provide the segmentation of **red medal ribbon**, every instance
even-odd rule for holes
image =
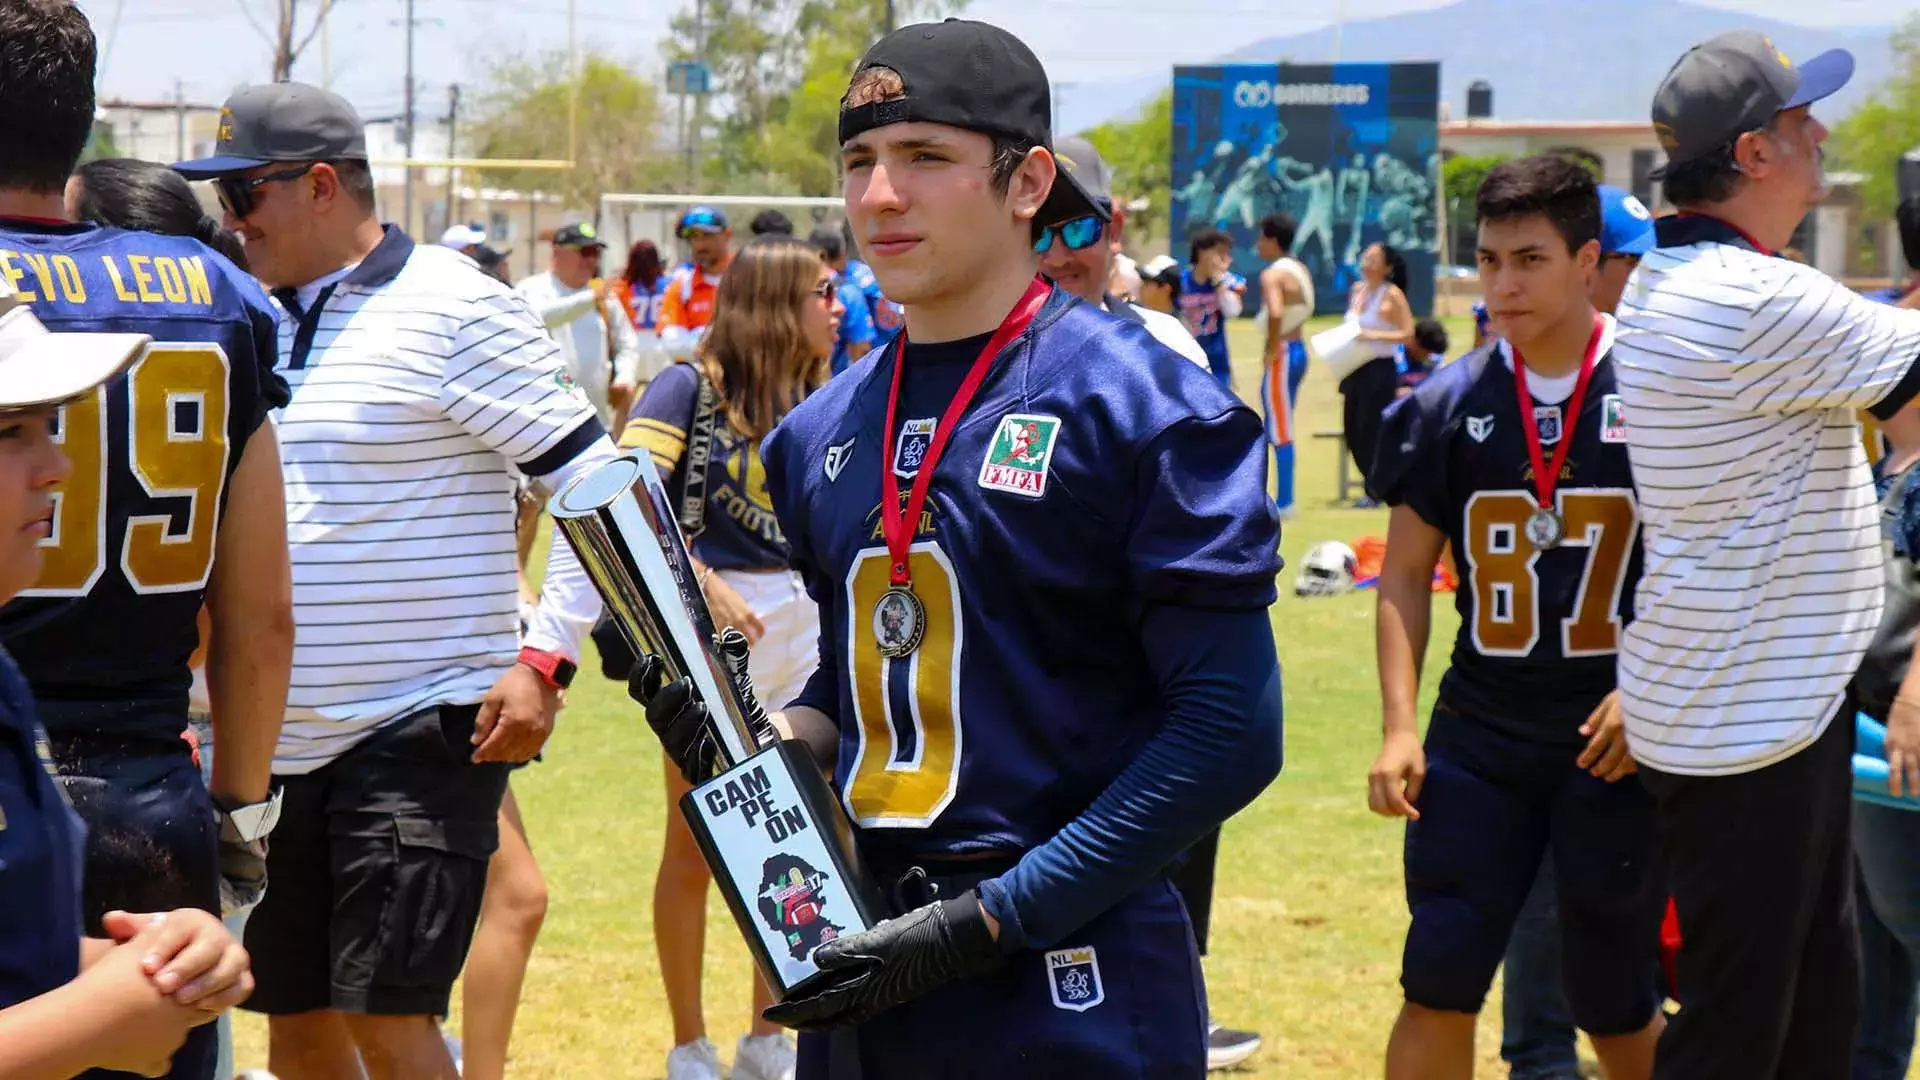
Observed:
[[[1543,451],[1533,400],[1528,389],[1524,359],[1518,347],[1509,340],[1522,427],[1534,472],[1536,496],[1541,509],[1552,510],[1558,477],[1569,453],[1584,396],[1593,372],[1603,331],[1603,318],[1596,312],[1592,331],[1562,425],[1561,435],[1549,471]]]
[[[890,558],[890,584],[897,587],[910,586],[907,554],[939,459],[953,431],[978,390],[1000,351],[1028,327],[1053,289],[1044,278],[1037,276],[977,357],[937,425],[914,479],[903,513],[899,498],[899,479],[893,467],[897,430],[897,413],[905,355],[905,332],[898,335],[882,445],[883,500],[880,515]]]

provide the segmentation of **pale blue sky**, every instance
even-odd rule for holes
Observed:
[[[971,0],[967,14],[1008,27],[1033,46],[1058,82],[1101,80],[1163,70],[1173,64],[1199,62],[1261,38],[1315,29],[1341,17],[1352,19],[1444,6],[1447,0],[1229,0]],[[80,0],[104,42],[102,97],[170,101],[179,78],[190,101],[219,102],[237,85],[266,78],[271,52],[241,12],[247,5],[268,21],[273,0]],[[566,40],[566,0],[417,0],[416,91],[422,116],[443,114],[449,83],[477,78],[486,58],[519,49],[562,48]],[[333,84],[369,116],[397,114],[403,100],[405,0],[338,0],[331,26]],[[577,40],[636,63],[658,64],[660,38],[682,0],[577,0]],[[1920,7],[1920,0],[1823,0],[1817,7],[1827,26],[1889,23]],[[1694,0],[1708,5],[1791,21],[1804,21],[1805,0]],[[317,41],[295,70],[296,79],[321,82],[322,53]],[[320,0],[301,0],[309,11]]]

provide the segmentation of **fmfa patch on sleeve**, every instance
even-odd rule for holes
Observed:
[[[1104,1002],[1104,992],[1095,949],[1090,946],[1049,951],[1045,955],[1051,998],[1057,1008],[1070,1011],[1084,1012]]]
[[[1622,397],[1617,394],[1608,394],[1603,396],[1601,440],[1604,443],[1626,443],[1627,434]]]
[[[978,479],[980,488],[1005,491],[1032,498],[1044,496],[1049,465],[1056,445],[1061,422],[1058,417],[1024,414],[1010,414],[1002,417],[991,442]]]

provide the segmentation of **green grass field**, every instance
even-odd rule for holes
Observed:
[[[1385,534],[1384,511],[1356,511],[1334,505],[1336,440],[1303,438],[1297,472],[1298,516],[1285,527],[1280,598],[1271,613],[1286,680],[1287,762],[1280,780],[1226,827],[1218,871],[1211,955],[1206,964],[1214,1013],[1224,1024],[1262,1031],[1267,1045],[1234,1076],[1272,1080],[1377,1077],[1386,1035],[1399,1002],[1398,964],[1406,920],[1400,865],[1401,825],[1371,816],[1365,806],[1365,774],[1378,746],[1378,710],[1373,661],[1371,592],[1309,601],[1292,596],[1293,568],[1314,542]],[[671,1037],[651,939],[650,897],[665,809],[659,747],[619,687],[584,673],[541,764],[516,775],[514,785],[552,893],[550,916],[529,972],[510,1074],[521,1078],[660,1077]],[[717,894],[710,903],[707,1010],[712,1037],[727,1058],[748,1020],[748,957]],[[1339,398],[1323,372],[1315,370],[1303,385],[1296,424],[1302,433],[1339,427]],[[1250,321],[1234,323],[1238,390],[1251,401],[1257,394],[1257,330]],[[1443,665],[1456,624],[1449,597],[1437,597],[1429,673]],[[1491,1000],[1480,1034],[1481,1076],[1500,1076],[1498,1009]],[[240,1062],[265,1064],[264,1024],[247,1015],[239,1023]],[[1471,342],[1470,323],[1448,319],[1456,356]]]

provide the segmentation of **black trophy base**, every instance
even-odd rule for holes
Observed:
[[[810,958],[816,947],[837,937],[869,929],[886,916],[878,894],[860,861],[851,823],[804,744],[784,740],[691,790],[680,802],[681,810],[773,996],[780,1001],[805,987],[820,971]]]

